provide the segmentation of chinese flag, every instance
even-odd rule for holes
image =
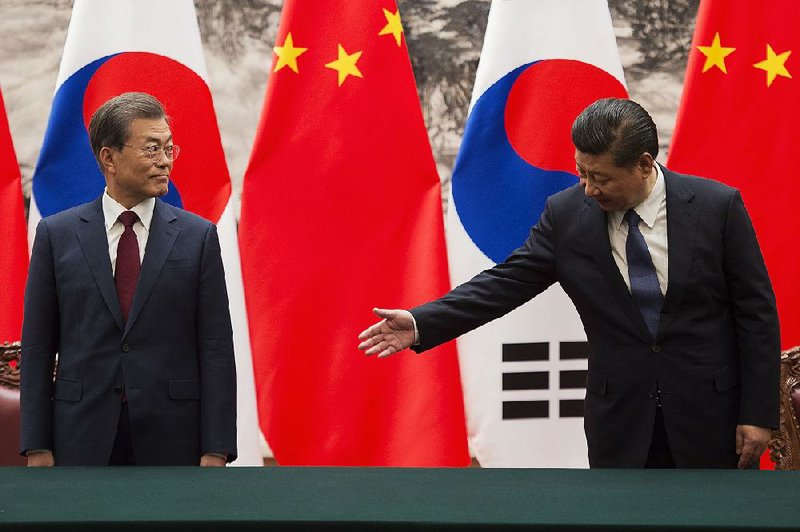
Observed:
[[[0,343],[19,341],[21,337],[24,291],[28,266],[28,251],[20,173],[13,146],[1,92],[0,95],[0,211],[2,218],[0,225],[0,242],[2,242],[2,259],[0,259]]]
[[[800,151],[800,136],[797,132],[800,115],[800,5],[796,0],[772,0],[768,2],[732,2],[724,0],[706,0],[701,2],[687,69],[685,85],[670,153],[668,165],[674,170],[716,179],[739,189],[752,219],[776,294],[784,349],[800,344],[800,244],[800,217],[796,212],[792,183],[797,179],[792,161]]]
[[[287,0],[284,4],[272,68],[259,127],[244,182],[239,235],[262,431],[281,465],[459,466],[469,462],[458,360],[452,343],[423,356],[405,352],[386,359],[367,358],[357,348],[357,334],[376,320],[371,307],[408,308],[444,294],[449,288],[444,241],[440,186],[422,117],[398,10],[394,0],[328,0],[323,7],[316,2]]]
[[[800,4],[795,0],[771,0],[768,7],[760,2],[731,2],[723,0],[703,0],[700,5],[687,73],[668,164],[673,170],[710,177],[740,189],[753,222],[775,291],[781,325],[782,345],[784,349],[800,344],[800,277],[797,273],[800,262],[800,217],[795,213],[793,192],[794,168],[791,163],[800,151],[800,137],[796,131],[800,118],[800,63],[793,51],[800,51]],[[761,468],[772,468],[766,452],[761,459]]]

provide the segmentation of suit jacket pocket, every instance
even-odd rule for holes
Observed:
[[[736,367],[732,365],[729,365],[713,372],[714,386],[716,391],[722,392],[733,388],[739,385],[739,375]]]
[[[78,380],[60,378],[56,378],[54,383],[53,398],[55,400],[76,402],[80,400],[82,396],[82,382]]]
[[[607,385],[606,378],[602,376],[593,374],[588,374],[587,379],[586,387],[587,391],[600,395],[605,395],[606,393]]]
[[[168,382],[168,391],[170,399],[179,400],[200,400],[200,395],[199,380],[195,379],[170,379]]]

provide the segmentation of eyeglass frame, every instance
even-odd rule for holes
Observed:
[[[161,158],[161,152],[171,161],[175,161],[178,157],[181,150],[179,146],[175,144],[160,146],[154,145],[144,148],[139,147],[123,143],[122,146],[130,147],[141,151],[153,162],[158,162]],[[167,148],[171,148],[172,156],[167,154]]]

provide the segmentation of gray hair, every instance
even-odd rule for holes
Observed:
[[[88,131],[91,147],[96,159],[102,168],[99,154],[103,147],[112,147],[120,150],[129,138],[131,122],[136,119],[168,119],[163,106],[156,98],[149,94],[140,92],[127,92],[106,101],[95,111],[91,118]]]
[[[598,100],[586,108],[574,121],[571,134],[574,145],[581,152],[592,155],[611,154],[615,165],[619,167],[629,167],[635,164],[646,151],[655,159],[659,151],[657,129],[652,118],[642,106],[632,100],[617,98],[606,98]]]

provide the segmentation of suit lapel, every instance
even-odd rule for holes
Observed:
[[[128,333],[140,313],[151,293],[163,266],[175,242],[180,230],[174,222],[177,218],[171,207],[156,199],[155,207],[139,278],[132,302],[128,321],[124,330],[124,336]]]
[[[604,276],[608,281],[612,291],[616,296],[622,309],[630,321],[644,338],[650,339],[651,336],[616,264],[613,258],[608,232],[608,223],[606,213],[598,207],[595,201],[589,198],[584,198],[585,206],[581,214],[581,221],[583,228],[583,232],[587,237],[587,243],[591,247],[593,259]]]
[[[108,247],[108,240],[102,208],[102,196],[87,206],[84,212],[80,215],[81,223],[77,230],[76,235],[91,272],[100,292],[120,331],[124,329],[123,317],[114,282]]]
[[[662,310],[659,326],[659,339],[663,336],[678,311],[686,287],[690,272],[697,233],[699,217],[698,204],[693,201],[695,195],[691,188],[677,178],[674,173],[661,166],[665,179],[667,198],[668,271],[668,288]]]

